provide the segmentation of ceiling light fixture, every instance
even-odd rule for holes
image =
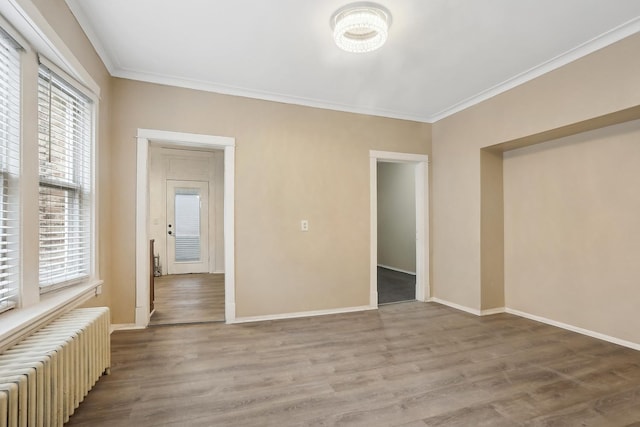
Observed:
[[[331,24],[333,31],[334,40],[338,47],[348,52],[363,53],[373,51],[379,48],[386,42],[388,34],[388,29],[391,24],[391,16],[388,10],[374,3],[364,2],[350,4],[340,9],[333,14],[331,18]]]

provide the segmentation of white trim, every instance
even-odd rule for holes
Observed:
[[[99,105],[99,93],[97,94],[91,89],[79,81],[63,69],[43,55],[41,54],[37,54],[38,63],[57,75],[69,85],[71,86],[83,95],[91,100],[95,105]]]
[[[147,129],[138,129],[137,134],[136,228],[136,295],[135,326],[140,327],[146,327],[149,322],[149,265],[148,261],[149,221],[148,171],[149,147],[149,142],[157,142],[173,146],[218,149],[224,149],[224,236],[225,258],[225,318],[227,323],[233,323],[235,319],[235,254],[234,197],[235,187],[234,183],[235,175],[235,138],[219,136],[186,133]]]
[[[411,163],[423,162],[428,163],[429,161],[429,155],[407,153],[370,150],[370,157],[372,158],[379,159],[386,162]]]
[[[430,274],[429,245],[429,198],[428,175],[428,157],[424,156],[422,161],[416,164],[415,169],[415,183],[416,235],[416,300],[424,302],[430,297],[430,293],[429,278]]]
[[[377,225],[378,221],[377,208],[377,158],[371,154],[370,159],[370,296],[369,305],[377,307],[378,305],[377,278]]]
[[[505,307],[485,310],[481,311],[437,298],[433,297],[428,301],[440,304],[472,314],[479,316],[484,316],[502,313],[506,313],[529,319],[574,332],[594,338],[602,340],[640,351],[640,343],[636,343],[621,339],[597,332],[578,327],[525,312]]]
[[[415,164],[416,232],[416,301],[428,301],[430,294],[429,271],[429,208],[428,201],[429,197],[428,174],[428,164],[429,160],[428,155],[370,150],[370,279],[370,306],[378,307],[377,278],[377,241],[377,162],[391,162]]]
[[[417,273],[393,267],[381,264],[379,264],[376,266],[383,268],[394,271],[415,276]]]
[[[43,54],[54,63],[88,87],[96,96],[100,97],[100,87],[65,43],[58,35],[31,0],[9,0],[0,2],[0,12],[31,45],[35,50]]]
[[[136,169],[137,173],[136,188],[136,246],[136,278],[135,321],[136,325],[144,327],[149,323],[149,317],[148,310],[145,308],[149,306],[149,284],[143,285],[149,279],[148,263],[145,259],[145,253],[148,257],[148,251],[146,247],[149,234],[149,228],[147,218],[147,212],[149,204],[148,195],[148,161],[149,157],[148,150],[149,141],[145,138],[137,137],[137,146]]]
[[[20,49],[24,50],[26,52],[31,52],[31,47],[29,43],[14,27],[1,13],[0,15],[0,24],[5,32],[14,39],[14,41],[18,44]]]
[[[209,135],[159,130],[138,128],[137,138],[142,138],[156,142],[164,142],[169,144],[173,147],[185,147],[190,148],[194,147],[207,148],[217,148],[211,146],[216,146],[219,148],[224,148],[230,146],[235,146],[235,138],[231,137]]]
[[[635,343],[630,341],[624,340],[604,334],[557,321],[518,310],[507,308],[506,307],[505,312],[511,314],[557,327],[584,335],[609,342],[640,351],[640,343]]]
[[[68,287],[42,296],[39,303],[28,307],[13,309],[2,314],[2,322],[0,322],[0,353],[5,349],[14,344],[30,333],[38,329],[60,315],[82,304],[97,295],[97,289],[104,283],[100,279],[89,283]]]
[[[96,279],[100,277],[100,253],[99,246],[101,241],[100,226],[100,198],[99,196],[104,189],[99,187],[99,182],[100,170],[98,160],[100,156],[98,152],[100,145],[99,137],[100,125],[99,115],[100,111],[100,101],[94,97],[98,96],[92,93],[90,97],[94,100],[91,111],[92,113],[91,121],[92,125],[91,158],[91,190],[92,194],[91,209],[91,222],[92,232],[91,252],[90,256],[91,260],[91,271],[92,277]],[[96,290],[97,295],[102,294],[102,284]]]
[[[140,81],[217,93],[319,108],[360,114],[364,114],[429,123],[433,123],[516,87],[634,34],[640,31],[640,17],[635,18],[553,58],[477,94],[460,101],[438,112],[428,115],[341,104],[322,100],[288,95],[191,79],[187,79],[174,76],[140,72],[122,68],[113,52],[108,52],[95,33],[78,0],[66,0],[66,2],[112,76]]]
[[[464,306],[459,304],[444,300],[434,297],[428,299],[429,302],[432,302],[447,306],[452,308],[472,314],[477,316],[481,316],[483,314],[480,310]]]
[[[235,138],[231,141],[227,141],[227,145],[224,146],[224,193],[223,197],[224,209],[223,216],[224,244],[225,291],[225,319],[227,323],[233,323],[236,315],[235,280],[235,173]]]
[[[139,326],[135,324],[112,324],[110,327],[110,333],[113,333],[114,331],[121,330],[138,330],[145,329],[145,327]]]
[[[277,320],[310,317],[357,312],[372,310],[377,309],[377,306],[357,306],[355,307],[349,307],[333,309],[319,310],[300,312],[287,313],[261,316],[238,317],[231,323],[243,323]]]
[[[487,316],[492,315],[505,313],[505,307],[499,307],[497,308],[482,310],[480,315],[483,316]]]
[[[439,298],[433,297],[427,301],[440,304],[462,311],[478,316],[487,316],[496,314],[505,313],[506,308],[502,307],[494,308],[492,309],[480,310],[472,308],[448,301]]]
[[[85,13],[83,8],[80,6],[81,2],[77,0],[65,0],[69,8],[101,59],[109,72],[112,76],[117,68],[114,65],[114,60],[116,64],[117,62],[116,58],[111,58],[100,39],[95,32],[93,27],[90,23],[90,21]]]
[[[561,67],[621,40],[634,34],[640,32],[640,17],[636,17],[622,24],[551,59],[533,67],[473,96],[465,99],[449,107],[422,120],[430,123],[434,123],[447,117],[498,95]]]
[[[215,93],[281,103],[304,106],[329,110],[397,119],[428,123],[427,119],[422,115],[390,110],[361,106],[348,105],[324,100],[303,97],[228,85],[167,75],[160,75],[117,68],[112,72],[112,76],[120,78],[177,87]]]

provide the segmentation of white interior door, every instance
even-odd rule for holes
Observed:
[[[191,181],[167,180],[167,264],[168,274],[203,273],[209,272],[209,221],[208,206],[209,186],[207,181]]]

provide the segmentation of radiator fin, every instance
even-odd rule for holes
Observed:
[[[70,311],[25,338],[0,355],[0,427],[35,427],[62,426],[69,418],[101,376],[110,370],[110,322],[109,309],[105,307],[98,308],[81,308]]]

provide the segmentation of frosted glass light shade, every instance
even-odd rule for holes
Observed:
[[[388,29],[390,25],[390,13],[380,6],[370,3],[356,3],[345,7],[337,11],[332,17],[333,35],[336,45],[347,52],[352,52],[361,53],[373,51],[379,48],[386,42],[388,35]]]

